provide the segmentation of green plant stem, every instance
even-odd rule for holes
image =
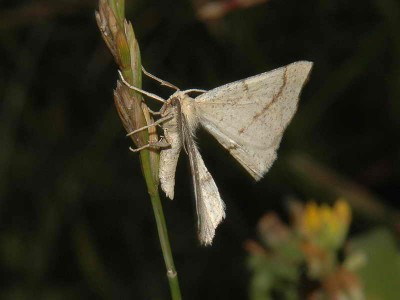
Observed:
[[[182,300],[179,284],[178,277],[175,267],[171,250],[166,223],[163,211],[159,193],[158,188],[158,184],[154,180],[151,170],[150,158],[150,154],[149,150],[144,150],[140,152],[141,162],[143,173],[146,183],[150,197],[156,222],[160,242],[165,264],[167,271],[167,275],[170,287],[171,295],[173,300]]]
[[[125,79],[134,86],[141,87],[142,83],[142,73],[140,51],[132,25],[126,21],[124,16],[125,4],[125,0],[99,0],[99,12],[96,13],[96,19],[104,40],[111,51]],[[150,197],[156,222],[160,242],[168,277],[172,300],[181,300],[181,294],[177,274],[174,263],[169,240],[166,223],[163,211],[158,188],[158,167],[159,153],[145,149],[140,152],[140,156],[142,171]],[[128,96],[124,93],[119,83],[115,92],[114,97],[118,112],[125,128],[129,132],[147,125],[152,122],[146,107],[142,105],[142,96],[138,92],[130,90]],[[135,145],[139,147],[151,142],[151,132],[144,130],[136,135],[132,135],[131,138]]]

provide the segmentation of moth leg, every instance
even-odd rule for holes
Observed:
[[[167,102],[166,101],[166,100],[152,93],[148,92],[147,92],[128,83],[123,76],[120,70],[118,70],[119,75],[122,81],[125,85],[131,89],[132,89],[142,94],[154,99],[163,103]]]
[[[132,135],[136,133],[144,130],[157,125],[170,119],[174,117],[171,115],[168,116],[164,117],[159,119],[151,124],[144,126],[133,131],[128,133],[126,136],[128,136]]]
[[[154,80],[158,81],[160,84],[176,90],[179,91],[179,88],[172,84],[153,75],[145,70],[143,66],[142,65],[142,70],[145,75],[153,79]]]
[[[131,147],[129,147],[129,150],[133,152],[138,152],[144,149],[151,147],[151,146],[152,145],[148,144],[141,147],[137,148],[135,148],[135,149]]]
[[[166,140],[164,137],[162,137],[156,142],[147,144],[147,145],[142,146],[138,148],[135,148],[129,147],[129,150],[133,152],[138,152],[144,149],[151,148],[159,149],[162,148],[167,148],[171,146]]]
[[[147,106],[148,111],[153,115],[161,115],[161,110],[159,111],[154,111],[152,110],[148,107]]]

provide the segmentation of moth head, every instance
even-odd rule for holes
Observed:
[[[171,107],[174,107],[181,103],[184,98],[188,96],[183,92],[179,90],[178,90],[170,96],[167,100],[164,105],[165,107],[165,109],[167,109]]]
[[[176,103],[176,101],[177,101],[181,102],[183,98],[184,99],[186,97],[186,93],[183,91],[178,90],[172,94],[169,98],[168,100],[170,100],[172,105]]]
[[[182,100],[182,96],[184,96],[182,92],[178,90],[168,98],[161,109],[161,115],[164,116],[168,115],[174,111],[174,110],[181,101]]]

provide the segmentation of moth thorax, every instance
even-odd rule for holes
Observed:
[[[195,131],[198,126],[199,122],[196,110],[194,99],[185,94],[183,94],[180,100],[182,112],[186,119],[191,133],[194,134]]]

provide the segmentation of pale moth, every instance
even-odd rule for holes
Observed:
[[[198,219],[198,230],[200,243],[204,245],[211,245],[217,226],[225,217],[225,207],[213,178],[207,169],[200,154],[194,139],[196,130],[200,124],[242,165],[255,180],[260,180],[269,169],[276,158],[278,149],[283,133],[296,111],[300,92],[310,73],[313,63],[306,61],[298,61],[283,67],[218,87],[209,91],[194,89],[182,91],[171,84],[148,73],[143,69],[144,73],[162,84],[177,90],[166,100],[156,95],[144,91],[128,84],[120,74],[122,80],[126,85],[135,90],[162,102],[163,106],[157,114],[162,116],[154,123],[128,134],[132,134],[158,124],[163,128],[164,136],[167,146],[163,143],[150,144],[131,151],[136,151],[149,147],[163,147],[160,156],[159,176],[162,189],[171,200],[174,196],[175,172],[179,155],[183,147],[189,158],[194,187],[195,200]],[[194,99],[188,95],[193,92],[202,93]]]

